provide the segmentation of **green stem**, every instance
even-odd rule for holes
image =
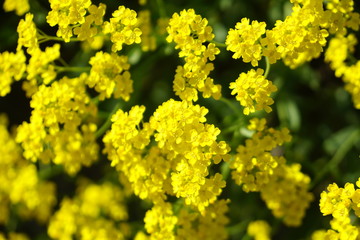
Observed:
[[[226,181],[228,178],[230,174],[230,164],[227,162],[223,162],[221,166],[221,173],[222,175],[224,180]]]
[[[322,168],[317,174],[311,184],[310,189],[313,189],[324,176],[329,172],[335,172],[338,167],[338,166],[344,158],[348,151],[350,150],[353,145],[355,141],[359,136],[360,134],[360,130],[355,130],[357,131],[352,132],[348,138],[344,141],[340,147],[339,147],[334,155],[327,165]]]
[[[236,108],[230,100],[223,97],[222,96],[219,100],[223,102],[231,108],[234,112],[235,113],[239,115],[240,117],[241,115],[238,110],[238,108]]]
[[[222,43],[212,40],[208,42],[213,43],[218,47],[225,48],[228,46],[224,43]]]
[[[65,67],[69,67],[69,63],[68,65],[65,60],[61,57],[57,59],[59,60],[59,62]]]
[[[167,14],[166,15],[166,11],[165,9],[163,0],[156,0],[157,5],[158,5],[160,17],[162,18],[166,18]]]
[[[266,69],[264,75],[264,76],[266,79],[268,75],[270,70],[270,63],[268,57],[265,57],[266,65]]]
[[[54,176],[58,175],[64,172],[64,169],[62,165],[52,165],[48,164],[44,165],[41,164],[38,173],[39,178],[43,180],[47,180]]]
[[[120,102],[118,102],[114,107],[112,111],[109,115],[107,119],[104,123],[97,131],[95,134],[95,137],[98,138],[100,137],[108,130],[112,123],[111,119],[113,114],[115,114],[116,111],[120,108],[122,103]]]
[[[38,42],[39,44],[49,41],[62,41],[63,43],[64,39],[63,38],[54,36],[50,36],[46,34],[42,31],[39,29],[37,29],[38,33]],[[70,38],[70,42],[78,41],[82,41],[77,38]]]
[[[65,67],[61,66],[55,66],[55,70],[59,71],[60,72],[86,72],[90,70],[92,68],[88,67],[73,67],[63,66]]]
[[[244,221],[242,221],[237,224],[236,224],[232,226],[227,227],[227,232],[230,234],[228,235],[235,236],[239,236],[246,231],[247,225],[248,225],[250,221],[248,220]]]

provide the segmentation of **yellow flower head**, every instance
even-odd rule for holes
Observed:
[[[247,232],[250,236],[254,237],[254,240],[270,240],[271,238],[270,239],[271,228],[267,222],[262,220],[258,220],[256,221],[250,222],[247,228]]]
[[[140,29],[137,26],[138,19],[135,11],[130,9],[123,6],[119,6],[117,10],[113,12],[112,17],[108,23],[108,21],[104,22],[104,27],[103,31],[105,34],[110,33],[111,35],[110,39],[113,44],[112,49],[113,53],[119,51],[123,48],[123,44],[130,45],[134,43],[140,43],[141,39],[140,37],[142,33]]]
[[[37,36],[37,32],[36,27],[33,21],[33,14],[30,13],[26,14],[25,19],[21,19],[18,26],[17,31],[19,35],[18,42],[17,51],[21,50],[23,46],[27,48],[27,51],[30,55],[35,49],[39,48]]]
[[[73,25],[79,24],[83,24],[85,21],[85,16],[87,12],[87,8],[91,5],[91,0],[49,0],[51,9],[46,18],[50,26],[58,25],[59,27],[57,34],[58,37],[63,37],[64,41],[69,42],[72,35],[73,37]]]
[[[5,0],[3,6],[4,10],[7,12],[12,11],[16,11],[16,14],[19,15],[19,16],[24,14],[30,10],[29,0],[15,0],[17,1],[9,0]]]
[[[0,96],[6,96],[11,90],[11,85],[15,79],[17,81],[22,78],[26,68],[26,58],[22,50],[20,50],[15,53],[11,53],[6,51],[2,53],[0,53],[0,79],[1,77],[0,84]]]
[[[262,57],[262,49],[260,43],[261,36],[265,33],[266,23],[264,22],[252,21],[250,26],[250,20],[244,17],[241,21],[236,24],[235,29],[230,29],[227,36],[226,40],[227,50],[234,52],[233,57],[235,59],[242,57],[244,62],[251,62],[252,66],[257,66]]]
[[[266,79],[263,75],[264,71],[261,69],[254,70],[252,69],[246,73],[241,73],[238,78],[235,82],[230,83],[230,89],[233,89],[231,94],[234,95],[236,94],[236,98],[244,108],[243,112],[246,116],[256,111],[264,109],[267,113],[272,111],[270,105],[274,103],[274,102],[270,95],[277,90],[276,86],[272,84],[272,82]]]
[[[132,82],[129,71],[130,66],[127,61],[128,58],[125,56],[120,56],[115,53],[108,54],[101,51],[96,53],[96,55],[90,59],[89,63],[92,65],[89,76],[86,80],[87,85],[92,88],[95,88],[96,91],[100,93],[99,97],[100,101],[106,98],[110,98],[113,94],[115,98],[121,98],[125,100],[125,101],[129,100],[130,94],[133,90],[132,86]]]
[[[202,92],[204,98],[213,97],[218,100],[221,96],[221,85],[215,85],[212,78],[207,77],[214,68],[212,63],[208,63],[208,60],[213,61],[216,55],[220,53],[220,50],[212,43],[205,45],[205,42],[211,41],[214,37],[211,27],[207,25],[208,23],[207,19],[195,14],[193,9],[180,11],[180,14],[174,13],[172,17],[169,21],[169,25],[167,28],[168,35],[166,39],[169,42],[175,42],[176,44],[175,48],[180,49],[179,56],[185,58],[185,62],[184,66],[178,66],[173,83],[173,88],[175,92],[182,100],[189,101],[198,101],[198,91]]]

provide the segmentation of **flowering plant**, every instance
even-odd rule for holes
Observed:
[[[352,0],[313,0],[265,1],[268,5],[260,9],[265,16],[259,16],[251,1],[240,1],[232,7],[231,0],[214,1],[207,13],[197,4],[185,7],[159,0],[119,3],[115,1],[96,3],[89,0],[18,0],[4,0],[2,18],[9,18],[6,30],[15,34],[2,35],[5,44],[0,47],[0,106],[7,107],[0,116],[0,239],[18,240],[35,239],[102,239],[257,239],[360,239],[360,192],[351,181],[360,189],[359,151],[360,63],[356,49],[360,22],[359,6]],[[330,221],[321,215],[332,215]]]

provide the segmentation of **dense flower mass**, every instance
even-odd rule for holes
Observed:
[[[360,109],[360,65],[358,43],[360,20],[358,1],[350,0],[296,0],[272,2],[258,9],[262,16],[254,13],[239,17],[251,11],[252,1],[214,1],[204,10],[195,2],[181,10],[176,2],[147,0],[102,3],[89,0],[5,1],[3,5],[6,29],[1,33],[0,74],[0,108],[7,101],[8,116],[0,112],[0,240],[56,239],[61,240],[127,240],[247,239],[264,240],[285,238],[295,239],[287,233],[302,234],[301,239],[326,240],[360,240],[360,177],[355,185],[350,182],[359,176],[358,159],[360,133],[357,112],[351,112],[350,95],[355,109]],[[342,80],[344,85],[335,84],[329,72]],[[330,225],[321,215],[330,215]],[[26,105],[29,109],[28,116],[22,108]],[[18,105],[26,97],[29,101]],[[320,59],[310,65],[312,59]]]
[[[206,120],[205,114],[209,111],[203,107],[173,100],[169,100],[157,109],[148,123],[143,123],[143,129],[137,129],[142,117],[145,108],[138,106],[132,108],[128,114],[119,109],[112,119],[114,123],[110,132],[103,138],[106,146],[105,150],[109,155],[113,165],[127,177],[129,182],[134,184],[135,193],[142,198],[150,198],[154,203],[167,198],[163,193],[174,195],[179,198],[184,198],[187,205],[195,206],[202,212],[211,203],[215,201],[225,184],[219,172],[208,179],[209,172],[208,168],[213,161],[216,165],[223,159],[227,161],[229,157],[226,153],[230,150],[224,141],[216,142],[216,138],[220,131],[211,124],[203,124]],[[143,156],[145,147],[150,143],[150,135],[153,135],[157,146],[152,146],[148,155]]]
[[[57,164],[63,164],[66,170],[70,173],[74,174],[80,170],[81,165],[88,165],[97,159],[97,154],[98,148],[94,134],[97,128],[95,124],[91,122],[84,122],[85,118],[96,116],[96,108],[85,93],[83,77],[71,79],[65,77],[59,81],[54,83],[50,86],[41,85],[39,89],[33,96],[30,104],[33,109],[29,122],[25,122],[18,127],[18,132],[16,137],[16,141],[21,144],[24,150],[24,157],[34,162],[40,160],[45,163],[51,161]]]

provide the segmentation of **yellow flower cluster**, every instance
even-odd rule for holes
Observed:
[[[225,227],[229,223],[229,219],[226,215],[229,209],[227,205],[230,202],[222,199],[215,202],[207,207],[204,214],[201,214],[197,212],[193,212],[183,209],[179,212],[178,219],[177,239],[183,240],[190,239],[200,239],[219,240],[223,240],[228,239],[228,233]]]
[[[39,221],[46,222],[51,215],[52,206],[56,203],[55,192],[55,185],[52,183],[40,180],[37,171],[36,166],[23,159],[21,155],[21,150],[14,140],[14,137],[8,133],[6,116],[0,115],[0,150],[1,154],[0,171],[0,223],[4,224],[9,221],[10,214],[10,204],[18,204],[17,213],[26,219],[35,218]]]
[[[266,119],[255,119],[250,120],[249,130],[255,131],[252,137],[246,140],[244,145],[240,145],[237,149],[237,153],[234,158],[230,163],[230,167],[232,169],[232,177],[237,184],[242,186],[243,190],[247,192],[253,191],[260,192],[261,196],[267,205],[272,211],[275,216],[283,219],[284,223],[290,226],[296,226],[300,225],[306,209],[313,197],[311,193],[307,192],[308,186],[311,179],[300,171],[301,166],[298,164],[286,165],[286,159],[277,153],[285,142],[289,142],[292,138],[289,134],[289,130],[285,128],[280,131],[275,129],[266,127]]]
[[[190,9],[175,13],[168,19],[162,16],[157,30],[151,24],[153,17],[148,9],[138,12],[120,5],[105,22],[106,4],[93,5],[91,0],[49,0],[50,6],[46,19],[50,26],[58,26],[57,37],[47,35],[36,27],[33,14],[29,13],[17,24],[18,39],[16,52],[0,52],[0,97],[10,93],[12,82],[24,79],[23,88],[30,99],[31,118],[17,127],[13,135],[8,132],[6,119],[0,116],[0,224],[7,224],[13,213],[24,219],[34,218],[41,222],[48,222],[48,236],[61,240],[78,239],[85,240],[124,239],[132,237],[125,205],[125,193],[133,193],[141,199],[150,201],[152,206],[146,213],[144,220],[147,235],[139,230],[135,240],[156,239],[228,239],[228,232],[225,227],[229,220],[226,216],[229,200],[220,199],[226,182],[217,165],[223,161],[230,167],[233,180],[246,192],[258,192],[268,208],[288,226],[299,226],[314,196],[308,191],[310,178],[302,172],[300,163],[288,164],[282,153],[283,145],[292,139],[287,128],[279,130],[268,127],[265,119],[251,119],[247,130],[252,134],[231,157],[229,144],[221,140],[220,129],[207,122],[208,109],[197,104],[199,91],[206,98],[221,99],[221,88],[209,75],[214,69],[213,61],[220,52],[218,47],[225,46],[234,59],[240,59],[256,68],[264,56],[267,64],[266,73],[260,68],[241,73],[237,79],[230,83],[231,94],[239,101],[245,116],[262,109],[269,113],[274,102],[270,95],[278,89],[267,77],[269,65],[281,60],[292,69],[319,56],[326,45],[325,59],[338,77],[343,77],[346,90],[352,94],[355,107],[360,109],[360,61],[351,62],[357,40],[352,31],[359,31],[360,15],[354,12],[354,0],[289,0],[293,5],[291,14],[283,20],[278,20],[272,29],[266,29],[266,23],[244,18],[229,30],[224,44],[214,42],[213,30],[207,20]],[[177,66],[172,89],[181,101],[168,99],[146,118],[144,106],[135,105],[127,112],[119,108],[98,130],[97,122],[98,103],[112,98],[129,102],[134,85],[129,71],[132,56],[118,55],[125,45],[142,44],[134,50],[154,51],[157,43],[155,36],[164,38],[167,31],[166,41],[174,44],[185,64]],[[359,228],[352,219],[360,216],[360,190],[348,182],[343,189],[332,183],[321,195],[320,208],[324,215],[332,215],[331,230],[315,232],[312,239],[360,239]],[[65,197],[55,213],[51,212],[56,202],[54,184],[41,179],[41,170],[44,164],[62,165],[68,174],[75,175],[85,166],[91,166],[98,158],[100,147],[96,141],[109,128],[102,140],[104,144],[102,153],[106,154],[124,189],[106,181],[100,185],[90,183],[86,180],[80,182],[76,195],[72,198]],[[89,67],[71,67],[60,57],[60,44],[41,46],[44,42],[53,41],[79,41],[99,51],[89,58]],[[270,239],[270,227],[264,220],[249,223],[247,233],[257,240]],[[4,1],[4,9],[22,15],[29,10],[28,0]],[[14,233],[0,234],[0,239],[25,240],[26,236]],[[105,52],[107,45],[102,45],[108,39],[112,53]],[[94,100],[88,88],[98,93]],[[67,71],[83,73],[71,75],[62,74]],[[146,0],[139,0],[140,5],[146,5]],[[333,35],[329,43],[326,38]],[[360,189],[360,179],[356,184]]]
[[[30,97],[36,92],[38,91],[38,86],[42,84],[49,85],[52,81],[56,79],[57,75],[57,72],[55,68],[54,61],[60,57],[60,44],[55,44],[50,47],[46,47],[45,51],[43,51],[39,48],[33,51],[26,68],[27,77],[25,78],[28,80],[23,82],[23,88],[26,92],[26,96]]]
[[[329,35],[327,30],[323,28],[322,24],[329,20],[323,9],[322,0],[316,0],[312,1],[292,1],[294,4],[291,15],[286,17],[285,21],[277,20],[273,29],[265,29],[266,25],[264,22],[252,21],[250,25],[250,19],[244,18],[236,24],[235,29],[230,29],[226,40],[227,50],[234,52],[233,58],[238,58],[242,57],[244,62],[251,62],[252,66],[256,67],[263,56],[267,57],[270,63],[275,63],[278,59],[283,59],[284,63],[292,68],[295,68],[303,63],[319,56],[326,43],[326,37]]]
[[[0,53],[0,79],[1,77],[0,86],[0,96],[5,96],[11,91],[11,87],[10,87],[14,80],[20,80],[23,76],[24,73],[26,69],[26,63],[25,65],[26,58],[23,52],[19,51],[15,53],[11,53],[6,51],[7,52]]]
[[[181,209],[176,217],[169,203],[163,203],[156,205],[150,210],[146,214],[144,221],[145,221],[145,229],[151,234],[149,238],[140,232],[137,235],[136,240],[145,240],[176,239],[180,240],[193,239],[201,239],[218,240],[227,239],[228,235],[225,226],[229,220],[226,216],[228,209],[227,205],[228,201],[224,200],[219,200],[210,205],[203,214],[184,208]]]
[[[356,183],[357,188],[356,190],[354,184],[350,183],[345,184],[344,188],[339,188],[336,183],[331,184],[327,187],[327,191],[321,193],[320,205],[320,209],[324,216],[327,215],[332,215],[332,219],[330,223],[332,229],[328,230],[319,230],[314,233],[312,237],[313,240],[329,239],[350,240],[354,240],[359,239],[360,235],[359,227],[354,224],[354,218],[360,217],[360,178]]]
[[[310,177],[307,175],[301,172],[301,165],[297,163],[290,164],[292,165],[281,164],[275,169],[269,180],[268,184],[264,185],[264,188],[260,190],[261,197],[265,202],[267,206],[272,212],[275,217],[280,218],[286,225],[294,227],[300,226],[303,218],[304,218],[306,209],[310,206],[310,202],[314,199],[313,194],[309,191]]]
[[[230,149],[225,142],[215,142],[220,130],[210,124],[203,124],[206,120],[205,116],[208,111],[206,108],[186,102],[175,101],[171,99],[163,104],[156,110],[148,123],[142,123],[142,130],[137,127],[142,119],[142,115],[145,110],[144,106],[134,106],[128,114],[119,109],[112,119],[113,123],[111,131],[104,136],[105,151],[109,156],[113,166],[126,175],[136,194],[143,198],[148,198],[155,202],[166,199],[165,193],[174,195],[178,198],[184,198],[186,204],[196,207],[201,212],[211,203],[215,201],[225,184],[220,173],[208,178],[209,173],[208,168],[213,161],[217,165],[222,159],[226,160],[230,159],[228,153]],[[157,146],[152,146],[148,154],[143,157],[145,147],[150,143],[150,135],[154,135]]]
[[[78,40],[83,41],[87,40],[90,44],[94,41],[94,37],[99,33],[98,27],[102,25],[103,21],[103,16],[105,15],[106,5],[102,3],[100,3],[98,8],[96,5],[91,5],[88,9],[89,15],[85,16],[85,22],[80,25],[81,26],[74,27],[73,32],[77,37]]]
[[[214,68],[213,64],[208,62],[208,60],[213,61],[216,55],[220,53],[220,50],[216,47],[214,43],[208,43],[213,40],[214,36],[212,29],[208,24],[207,19],[203,18],[199,15],[197,15],[193,9],[180,11],[180,15],[175,12],[169,21],[169,25],[167,28],[168,35],[166,39],[169,42],[175,42],[176,44],[175,48],[180,49],[179,56],[184,58],[185,62],[184,66],[177,66],[176,73],[173,84],[173,90],[182,100],[189,101],[198,101],[198,91],[203,92],[203,97],[207,98],[212,97],[218,100],[221,96],[221,85],[216,85],[213,83],[213,79],[208,76]]]
[[[137,13],[133,10],[123,7],[125,6],[120,6],[112,15],[113,17],[108,21],[104,22],[103,33],[108,34],[106,33],[111,33],[111,40],[113,44],[112,51],[115,52],[122,50],[124,44],[130,45],[134,43],[140,43],[141,39],[140,37],[142,33],[140,29],[137,26],[138,22]]]
[[[283,156],[277,156],[271,151],[276,151],[276,148],[282,146],[285,142],[289,142],[291,138],[289,130],[285,128],[280,131],[272,128],[266,128],[266,119],[258,119],[256,118],[251,120],[250,130],[255,130],[255,131],[251,138],[246,140],[244,145],[238,146],[236,155],[230,165],[230,168],[233,169],[232,176],[235,181],[238,185],[242,185],[243,190],[247,192],[252,191],[260,191],[265,185],[269,183],[271,177],[274,173],[274,170],[279,167],[279,165],[285,164],[285,160]]]
[[[147,211],[144,219],[146,231],[151,235],[149,239],[154,240],[167,239],[171,240],[175,240],[174,232],[175,226],[177,222],[177,218],[174,214],[172,210],[172,206],[170,203],[162,202],[155,205],[148,211]]]
[[[333,0],[328,2],[327,6],[331,19],[330,32],[337,34],[331,40],[325,54],[325,61],[330,62],[330,67],[334,70],[337,77],[342,77],[345,84],[345,88],[352,96],[355,108],[360,109],[360,79],[359,75],[360,69],[360,60],[356,60],[355,63],[351,56],[355,50],[354,46],[356,45],[358,41],[355,35],[351,33],[348,34],[348,29],[358,31],[360,23],[360,14],[352,11],[354,11],[354,1],[350,0],[346,1],[337,1]]]
[[[254,67],[258,66],[258,61],[261,60],[262,55],[261,52],[262,49],[259,41],[261,37],[265,32],[266,24],[265,22],[252,21],[250,26],[250,20],[244,17],[241,21],[236,24],[235,29],[230,29],[226,38],[227,50],[234,52],[233,57],[235,59],[242,57],[245,63],[251,62]]]
[[[344,35],[348,32],[347,29],[349,28],[358,31],[360,23],[360,14],[354,11],[354,0],[331,0],[326,2],[326,7],[327,11],[325,13],[325,17],[327,21],[324,21],[323,25],[329,29],[330,34],[337,34]]]
[[[12,232],[10,233],[9,233],[7,238],[2,234],[0,232],[0,240],[29,240],[29,239],[26,235]]]
[[[87,40],[92,41],[92,39],[98,32],[97,28],[101,26],[103,22],[103,18],[105,11],[106,6],[104,4],[100,4],[99,7],[92,5],[90,0],[49,0],[51,9],[46,18],[50,26],[58,25],[57,36],[63,38],[65,42],[69,42],[71,37],[74,35],[78,35],[78,39],[82,41]]]
[[[86,80],[86,84],[91,88],[93,88],[100,93],[99,100],[103,100],[106,98],[110,98],[113,94],[115,98],[121,98],[127,101],[130,97],[130,93],[133,91],[132,86],[132,82],[129,71],[130,66],[127,61],[127,56],[120,56],[114,53],[105,53],[99,50],[95,56],[91,58],[89,62],[91,66],[90,74]]]
[[[18,16],[19,14],[19,16],[24,14],[30,10],[30,6],[28,0],[19,0],[15,1],[11,0],[5,0],[3,6],[4,10],[8,12],[11,11],[15,11]]]
[[[26,92],[27,96],[30,97],[38,90],[38,85],[43,84],[49,85],[56,77],[57,73],[55,69],[54,61],[60,57],[60,44],[55,44],[52,46],[46,47],[44,51],[40,49],[38,35],[35,24],[33,21],[33,16],[31,13],[27,13],[24,19],[20,20],[18,26],[17,31],[19,35],[18,42],[17,51],[16,55],[23,56],[22,48],[25,47],[27,52],[30,56],[30,58],[27,65],[25,65],[26,58],[18,59],[20,64],[15,67],[25,67],[26,78],[28,81],[23,81],[23,88]],[[19,71],[19,78],[23,77],[24,71]],[[16,65],[14,62],[12,65]],[[42,40],[42,37],[39,38]]]
[[[27,51],[30,55],[39,48],[39,44],[38,43],[36,26],[34,22],[33,21],[33,14],[29,13],[25,15],[25,19],[21,19],[18,25],[17,30],[19,36],[18,39],[17,51],[21,50],[23,46],[24,47],[27,48]]]
[[[84,76],[71,79],[65,77],[49,86],[41,85],[38,90],[33,96],[30,104],[33,109],[29,124],[25,122],[18,127],[18,132],[16,137],[16,141],[21,144],[24,150],[24,157],[34,162],[40,160],[45,163],[51,161],[57,164],[63,164],[67,172],[74,174],[79,171],[82,165],[88,165],[97,159],[98,148],[94,134],[97,128],[95,124],[90,122],[85,122],[85,119],[96,116],[96,109],[85,92]]]
[[[246,116],[256,111],[264,109],[268,113],[272,111],[271,107],[268,105],[272,105],[274,102],[270,95],[277,90],[276,86],[272,84],[272,82],[266,79],[265,79],[263,70],[259,68],[255,71],[253,68],[246,73],[241,73],[238,78],[234,82],[230,83],[230,89],[233,89],[231,93],[232,95],[236,94],[236,98],[244,108],[243,112]]]
[[[62,200],[60,209],[54,213],[50,220],[48,231],[49,236],[53,239],[65,240],[66,239],[97,240],[108,239],[121,240],[126,237],[128,230],[127,224],[121,221],[127,220],[128,216],[127,210],[125,204],[124,194],[120,188],[110,183],[106,182],[100,185],[85,183],[80,184],[77,194],[73,199],[65,198]]]
[[[249,223],[247,230],[248,235],[253,237],[254,239],[255,240],[270,240],[270,234],[271,228],[267,222],[262,220],[258,220]]]

